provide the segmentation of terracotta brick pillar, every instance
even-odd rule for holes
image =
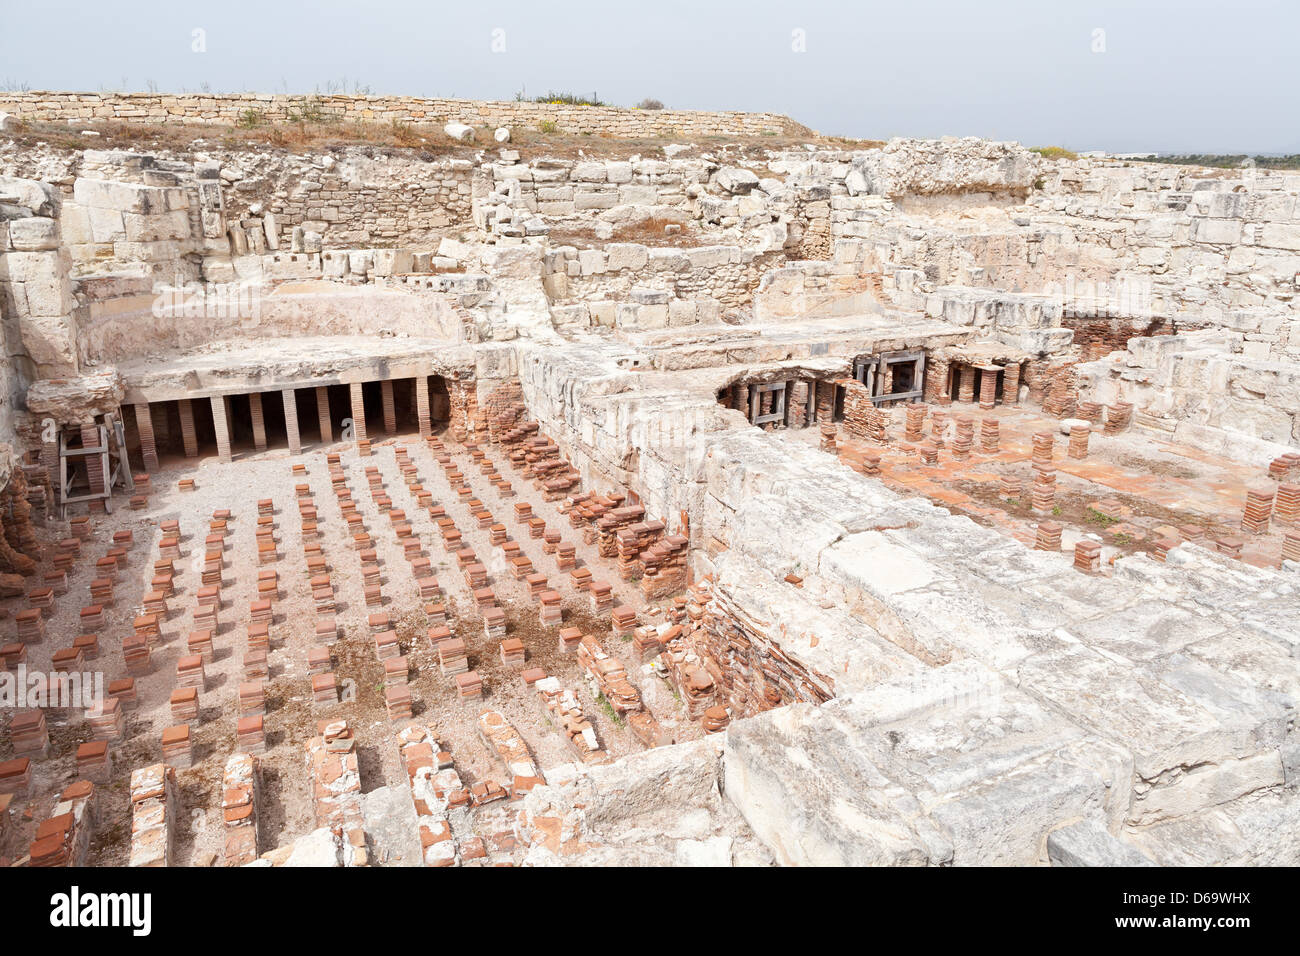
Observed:
[[[949,363],[946,359],[932,358],[926,364],[924,386],[924,400],[930,404],[943,404],[948,395],[949,383]]]
[[[960,373],[958,399],[959,403],[972,403],[975,399],[976,370],[973,366],[962,363],[959,367]]]
[[[1019,362],[1015,362],[1005,365],[1003,385],[1003,405],[1019,405],[1019,392],[1021,373],[1021,366]]]
[[[979,406],[983,409],[992,409],[996,401],[996,391],[998,371],[996,367],[981,369],[981,375],[979,399]]]
[[[332,443],[332,426],[330,416],[330,411],[328,391],[328,386],[319,386],[315,388],[319,425],[322,443]]]
[[[290,453],[296,455],[302,452],[297,412],[296,393],[293,388],[281,390],[281,394],[284,408],[284,416]]]
[[[835,399],[835,386],[833,382],[819,380],[816,384],[816,415],[818,422],[832,423]]]
[[[255,449],[259,452],[266,451],[267,443],[264,416],[261,393],[250,393],[249,401]]]
[[[148,403],[135,403],[134,410],[137,431],[139,435],[144,466],[147,472],[157,472],[159,468],[151,411]]]
[[[192,403],[190,399],[180,399],[178,403],[180,421],[185,454],[187,458],[194,458],[198,456],[198,447],[193,415]]]
[[[1091,431],[1089,427],[1085,425],[1070,426],[1067,450],[1068,456],[1073,459],[1083,459],[1087,457],[1089,441]]]
[[[790,428],[803,428],[806,424],[808,385],[806,380],[795,380],[787,385],[787,417]]]
[[[428,376],[423,374],[416,377],[415,381],[417,413],[420,438],[425,439],[432,433],[429,389],[428,384]]]
[[[358,443],[367,439],[365,417],[365,412],[363,392],[363,387],[361,383],[353,383],[349,386],[350,394],[354,438]]]
[[[385,432],[391,435],[396,432],[396,423],[394,393],[394,386],[392,380],[382,380],[381,386]]]
[[[226,400],[224,396],[212,395],[210,399],[219,457],[222,462],[231,462],[230,434],[228,423]]]

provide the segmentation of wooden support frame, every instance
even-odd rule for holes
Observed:
[[[884,402],[901,401],[913,402],[923,400],[926,354],[923,349],[889,352],[854,361],[854,378],[863,383],[873,404],[878,405]],[[879,391],[885,380],[887,367],[909,363],[913,364],[913,387],[905,391],[880,395]]]
[[[778,382],[752,386],[751,398],[752,424],[759,425],[774,422],[785,423],[787,382]],[[761,394],[768,393],[776,393],[775,401],[776,407],[768,414],[758,414]]]
[[[109,413],[104,416],[105,424],[95,424],[98,436],[96,444],[91,447],[68,448],[66,432],[60,427],[58,437],[58,463],[57,482],[53,482],[60,518],[66,517],[66,505],[103,499],[107,513],[111,513],[113,488],[120,484],[129,491],[134,490],[134,480],[127,455],[124,429],[119,415]],[[104,485],[102,491],[77,495],[71,494],[71,479],[68,472],[68,462],[98,456]]]

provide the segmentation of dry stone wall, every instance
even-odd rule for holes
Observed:
[[[560,132],[621,138],[798,135],[809,131],[782,114],[730,111],[644,110],[619,107],[568,106],[563,104],[390,96],[333,95],[89,93],[37,91],[17,92],[0,92],[0,110],[27,119],[50,121],[115,121],[234,125],[253,111],[259,121],[286,122],[306,111],[342,120],[442,125],[455,121],[475,127],[519,126],[533,128],[546,121]]]

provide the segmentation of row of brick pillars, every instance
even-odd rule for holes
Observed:
[[[150,403],[138,401],[133,407],[146,472],[155,472],[160,468]],[[209,396],[220,458],[224,463],[231,460],[229,420],[229,398],[225,396]],[[295,388],[280,390],[290,454],[299,454],[302,449],[297,410]],[[183,445],[186,457],[197,458],[199,451],[192,399],[179,399],[178,406]],[[416,376],[415,380],[417,413],[420,435],[426,439],[432,432],[431,400],[427,376]],[[264,452],[268,446],[262,393],[248,393],[255,450]],[[359,443],[367,440],[363,387],[360,382],[349,385],[354,439]],[[334,440],[328,386],[316,386],[315,392],[321,441],[329,444]],[[395,434],[397,430],[394,384],[391,379],[381,382],[385,432]]]
[[[1002,403],[1006,405],[1019,405],[1020,364],[1012,362],[1004,366],[978,366],[967,364],[958,364],[958,402],[968,404],[978,402],[982,409],[992,409],[996,403],[998,373],[1003,373]],[[946,376],[938,378],[939,369],[933,369],[938,380],[943,381]],[[932,399],[939,403],[942,396],[935,394]]]

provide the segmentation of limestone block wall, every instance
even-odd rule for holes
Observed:
[[[822,237],[829,234],[829,205],[810,201],[806,191],[789,188],[777,177],[762,177],[747,167],[722,165],[717,159],[649,159],[638,156],[616,160],[539,160],[525,164],[515,157],[482,165],[474,180],[474,223],[483,229],[510,237],[542,235],[555,228],[578,228],[610,236],[617,227],[636,224],[650,217],[680,223],[696,220],[700,227],[729,242],[742,239],[761,252],[799,248],[807,235],[809,249],[817,252]],[[673,244],[673,236],[665,236],[665,245]]]
[[[152,155],[116,150],[87,150],[76,154],[0,157],[0,169],[39,171],[46,180],[59,184],[64,235],[78,272],[96,272],[128,266],[163,267],[187,255],[257,255],[291,249],[295,230],[318,235],[321,248],[435,248],[442,237],[471,227],[473,163],[464,159],[421,155],[411,150],[390,157],[362,147],[302,155],[276,149],[210,150],[201,162],[192,154],[161,150]]]
[[[1068,229],[1073,241],[1109,258],[1111,271],[1146,278],[1156,287],[1159,311],[1191,312],[1218,323],[1233,311],[1263,307],[1287,315],[1286,325],[1293,326],[1300,258],[1300,174],[1267,170],[1225,171],[1135,163],[1131,165],[1097,164],[1085,160],[1060,164],[1044,172],[1043,188],[1030,196],[1031,222],[1036,226]],[[1295,348],[1289,333],[1279,349]]]
[[[222,168],[227,215],[232,223],[272,216],[279,244],[271,248],[288,248],[294,227],[320,234],[325,248],[435,246],[441,236],[471,224],[472,163],[464,159],[371,156],[361,149],[346,149],[339,154],[310,157],[240,153],[227,157]]]
[[[724,309],[748,306],[765,273],[783,258],[780,253],[760,253],[751,248],[729,245],[676,248],[656,248],[634,243],[612,243],[597,249],[559,248],[545,257],[543,283],[553,304],[560,307],[577,307],[573,316],[587,316],[590,323],[637,329],[654,329],[716,320]]]
[[[286,122],[305,110],[346,121],[442,125],[453,120],[476,127],[514,126],[533,128],[548,121],[560,132],[622,138],[799,135],[809,131],[782,114],[732,111],[645,110],[617,107],[588,107],[518,102],[396,96],[255,94],[251,93],[210,94],[104,93],[43,91],[11,92],[0,93],[0,109],[26,119],[53,121],[84,120],[234,125],[251,109],[267,122]]]
[[[60,194],[46,183],[12,178],[0,178],[0,202],[6,206],[6,218],[0,222],[0,316],[3,320],[5,375],[0,384],[0,396],[8,396],[7,409],[11,409],[14,399],[25,392],[25,384],[37,378],[75,374],[82,364],[77,345],[78,306],[69,280],[70,260],[59,229]],[[2,423],[10,420],[11,410],[0,417],[0,434],[8,434]]]
[[[1082,397],[1105,404],[1122,401],[1133,402],[1135,426],[1148,428],[1197,447],[1264,466],[1274,457],[1300,447],[1300,368],[1295,363],[1255,360],[1240,353],[1241,335],[1217,328],[1200,331],[1130,339],[1127,349],[1097,361],[1076,366],[1074,370]]]
[[[182,295],[174,300],[178,310],[154,308],[158,296],[151,290],[107,300],[102,309],[94,309],[79,330],[81,348],[101,362],[126,362],[177,351],[200,349],[218,342],[227,348],[251,347],[260,341],[329,336],[401,336],[425,341],[461,342],[461,319],[450,301],[439,293],[416,293],[365,286],[352,287],[323,282],[287,283],[274,289],[258,286],[248,288],[245,301],[252,310],[226,311],[224,295],[213,293],[210,309],[204,294]],[[88,281],[81,286],[93,289],[95,281]]]

